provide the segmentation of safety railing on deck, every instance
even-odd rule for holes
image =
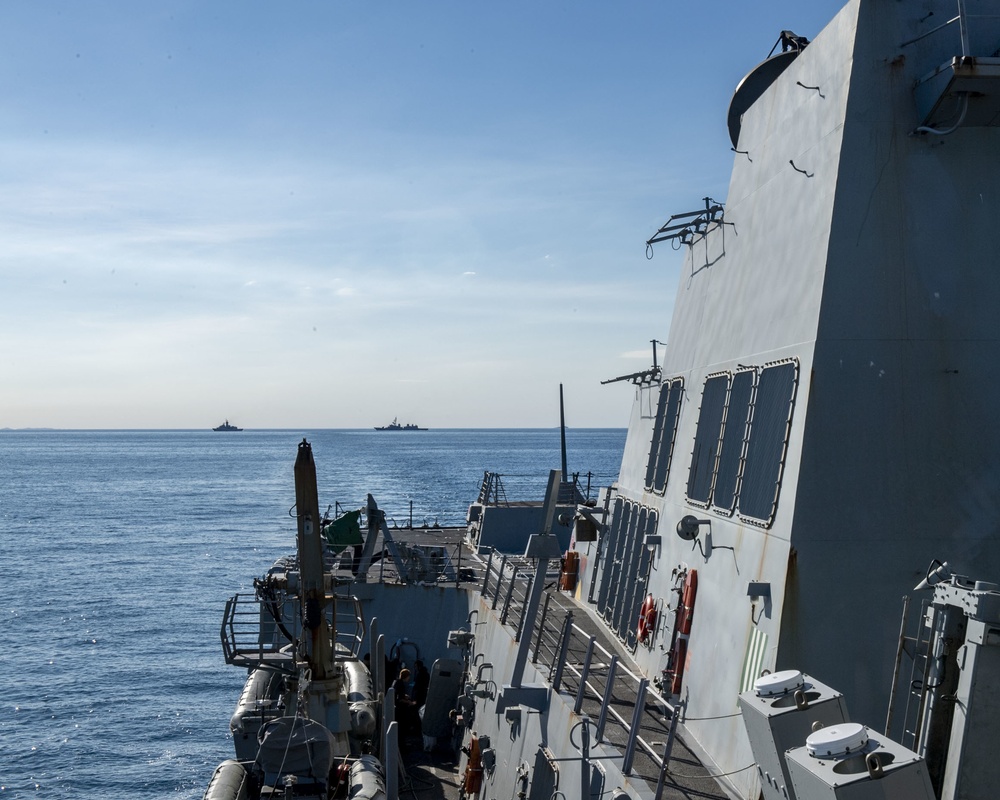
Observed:
[[[264,666],[277,670],[290,669],[293,663],[293,648],[302,631],[302,615],[297,598],[283,593],[268,592],[264,587],[254,595],[238,594],[227,600],[220,633],[226,663],[249,668]],[[336,652],[358,658],[364,633],[364,622],[359,601],[353,597],[337,596],[337,602],[330,606],[328,621],[335,632],[334,643]]]
[[[520,497],[540,497],[539,489],[544,490],[544,486],[540,484],[538,475],[515,475],[485,471],[476,502],[484,505],[507,506],[511,504],[508,494]],[[615,480],[617,476],[600,476],[591,472],[584,473],[576,472],[569,476],[561,484],[558,502],[562,504],[587,503],[600,485],[606,485]],[[507,492],[510,485],[514,486],[515,492]]]
[[[554,691],[573,695],[574,712],[588,715],[595,729],[591,741],[612,746],[621,751],[622,770],[625,775],[636,775],[656,784],[656,799],[662,796],[681,707],[668,701],[652,688],[648,679],[632,673],[619,656],[599,641],[596,624],[590,619],[575,619],[573,607],[563,601],[556,590],[560,574],[556,571],[546,573],[546,591],[541,609],[530,631],[525,631],[524,613],[533,583],[533,564],[521,557],[490,553],[481,585],[481,596],[499,616],[501,623],[513,629],[516,642],[524,636],[532,636],[531,662],[548,677]],[[575,608],[575,614],[585,617],[587,613]],[[612,648],[612,637],[608,635],[605,639]]]

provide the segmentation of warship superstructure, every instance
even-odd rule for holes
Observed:
[[[687,729],[724,773],[752,762],[733,700],[763,670],[802,669],[844,692],[853,718],[878,727],[886,720],[904,597],[912,591],[934,559],[948,560],[977,575],[999,576],[1000,382],[991,367],[1000,354],[995,309],[1000,296],[1000,233],[993,222],[1000,209],[1000,16],[991,2],[890,2],[859,0],[849,3],[809,45],[792,39],[786,52],[752,70],[734,95],[730,127],[735,152],[728,198],[678,230],[688,250],[660,372],[637,386],[616,503],[627,513],[655,516],[662,532],[647,592],[666,599],[672,570],[698,570],[697,610],[686,652]],[[636,660],[651,674],[664,667],[662,652],[639,647]],[[756,778],[750,773],[731,778],[744,797]]]

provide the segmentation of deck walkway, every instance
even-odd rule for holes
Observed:
[[[622,718],[632,721],[637,700],[639,672],[630,655],[618,640],[611,637],[606,628],[595,621],[589,611],[567,595],[550,589],[549,615],[562,619],[567,611],[573,611],[573,624],[583,635],[572,635],[567,650],[567,667],[563,674],[563,686],[574,695],[579,691],[581,669],[585,659],[590,636],[594,636],[601,649],[619,656],[610,702]],[[729,796],[685,743],[682,730],[674,739],[669,760],[663,773],[664,781],[662,798],[672,800],[683,798],[705,798],[711,800],[729,800]],[[664,701],[650,685],[645,694],[643,711],[640,716],[639,736],[661,755],[669,733],[670,719]],[[588,687],[584,694],[582,711],[594,720],[599,718],[602,698],[606,688],[610,664],[606,658],[592,663],[587,677]],[[661,759],[653,756],[641,747],[636,747],[632,775],[641,778],[655,790],[660,776]],[[610,716],[605,731],[605,742],[624,752],[629,736],[629,727],[620,723],[615,717]]]
[[[634,719],[638,719],[638,738],[630,772],[631,779],[644,781],[652,798],[662,777],[659,800],[728,800],[732,798],[685,742],[682,725],[674,739],[666,768],[661,770],[662,756],[670,731],[670,707],[650,683],[646,687],[641,714],[634,714],[642,676],[627,650],[596,617],[595,611],[557,589],[556,574],[551,574],[545,590],[543,608],[535,622],[530,655],[533,664],[552,678],[559,662],[567,614],[573,613],[558,689],[571,698],[581,697],[579,710],[597,724],[607,696],[608,704],[602,744],[619,750],[624,757]],[[507,557],[502,575],[499,555],[485,561],[464,544],[464,529],[445,528],[425,529],[393,529],[391,534],[397,542],[420,546],[431,544],[447,548],[453,565],[463,567],[466,586],[475,581],[481,589],[486,586],[486,598],[498,622],[517,634],[529,590],[527,576],[533,572],[533,564],[520,557]],[[450,800],[458,797],[464,757],[438,750],[429,754],[423,752],[418,739],[401,743],[409,780],[401,793],[422,800]],[[406,580],[397,573],[388,557],[372,568],[378,580]],[[580,685],[592,636],[596,642],[582,696]],[[610,694],[607,680],[616,660]]]

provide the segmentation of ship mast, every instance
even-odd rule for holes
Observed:
[[[319,511],[316,469],[310,444],[304,439],[299,445],[294,470],[297,517],[297,547],[300,573],[303,627],[307,637],[307,660],[313,679],[322,680],[333,677],[332,670],[333,661],[331,643],[336,636],[327,620],[321,533],[321,519]]]
[[[562,476],[564,480],[568,473],[567,465],[566,434],[564,409],[563,394],[563,384],[560,384],[559,390],[560,404],[560,421],[561,443],[561,460]]]
[[[334,749],[339,755],[351,751],[347,738],[351,723],[348,705],[343,696],[343,670],[335,661],[336,626],[327,619],[327,604],[336,602],[332,595],[327,596],[324,575],[323,546],[315,464],[310,444],[304,439],[299,446],[294,469],[297,513],[297,545],[299,566],[305,660],[300,669],[299,693],[308,717],[323,724],[339,742]]]

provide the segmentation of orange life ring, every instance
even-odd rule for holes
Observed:
[[[464,776],[462,790],[465,796],[470,797],[478,792],[482,786],[483,770],[479,740],[479,736],[473,735],[470,740],[468,755],[468,760]]]
[[[697,570],[690,570],[687,575],[684,586],[682,605],[679,610],[675,644],[670,660],[672,666],[671,695],[678,695],[681,690],[684,670],[697,590]]]
[[[638,642],[644,645],[654,632],[657,618],[656,603],[651,593],[646,598],[641,607],[638,622]]]

